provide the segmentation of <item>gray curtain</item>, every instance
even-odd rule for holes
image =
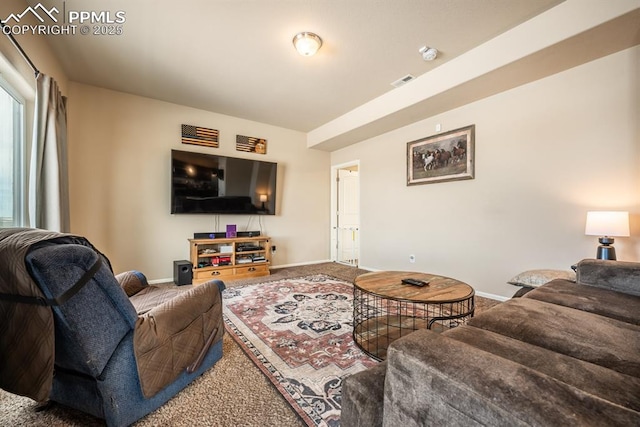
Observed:
[[[62,232],[69,232],[69,202],[68,179],[67,150],[67,126],[66,97],[62,96],[57,84],[53,78],[40,73],[36,79],[36,99],[35,104],[33,136],[30,155],[29,180],[29,222],[31,227]]]

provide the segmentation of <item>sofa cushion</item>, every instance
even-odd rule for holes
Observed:
[[[467,325],[449,330],[443,334],[452,339],[460,341],[482,350],[523,365],[584,391],[590,394],[635,411],[640,411],[640,379],[611,370],[595,364],[579,360],[515,339],[489,331]]]
[[[185,292],[185,289],[177,287],[167,286],[160,286],[150,285],[130,297],[130,301],[133,305],[138,315],[141,315],[146,313],[152,309],[176,297]]]
[[[597,425],[640,425],[640,412],[625,408],[595,396],[538,371],[444,335],[427,330],[420,330],[395,341],[389,348],[384,396],[384,427],[402,427],[426,425],[466,426],[471,425],[511,426],[594,425],[597,419]]]
[[[640,296],[631,295],[606,289],[558,279],[551,282],[528,293],[524,297],[568,307],[608,317],[640,326]]]
[[[640,326],[578,310],[528,298],[516,298],[508,301],[493,308],[490,313],[470,319],[468,325],[494,332],[581,360],[596,364],[635,377],[640,377]]]

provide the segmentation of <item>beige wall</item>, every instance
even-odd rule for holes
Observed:
[[[141,270],[152,280],[172,277],[173,260],[188,259],[188,238],[192,238],[194,232],[224,231],[227,224],[237,224],[240,231],[259,229],[261,219],[263,232],[272,237],[277,248],[273,265],[285,265],[326,260],[329,256],[329,196],[330,154],[307,148],[303,133],[150,99],[102,89],[72,82],[70,86],[69,109],[69,154],[71,210],[71,232],[86,236],[111,259],[116,272],[132,269]],[[277,216],[199,215],[170,215],[170,153],[171,149],[179,149],[278,162]],[[220,148],[216,149],[180,144],[180,124],[191,124],[218,129],[220,133]],[[266,156],[235,151],[235,134],[267,138],[268,143]]]
[[[53,53],[45,36],[28,33],[13,36],[41,72],[51,76],[57,81],[63,95],[67,95],[68,81],[66,75],[60,63]],[[0,52],[9,62],[32,88],[35,90],[35,83],[34,74],[30,67],[11,43],[6,35],[1,34],[0,41]],[[17,14],[23,12],[28,4],[23,0],[3,0],[0,3],[0,19],[5,19],[9,14],[13,13]],[[35,18],[28,13],[25,17],[25,23],[34,25],[38,23]]]
[[[640,48],[636,47],[547,78],[424,120],[332,153],[330,162],[334,165],[360,159],[361,171],[361,262],[363,266],[378,269],[400,269],[424,271],[451,276],[466,281],[479,291],[509,297],[514,289],[505,283],[512,276],[526,269],[545,268],[565,269],[581,259],[595,256],[597,238],[584,235],[586,210],[629,210],[631,215],[632,238],[616,238],[617,259],[635,261],[640,259],[640,87]],[[406,187],[406,142],[435,134],[435,124],[441,124],[444,131],[476,124],[476,179]],[[409,254],[416,254],[416,264],[409,263]]]

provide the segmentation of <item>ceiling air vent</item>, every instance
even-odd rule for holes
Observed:
[[[391,85],[397,88],[404,85],[409,82],[415,79],[414,75],[408,74],[407,75],[391,83]]]

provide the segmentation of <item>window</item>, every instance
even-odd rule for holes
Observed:
[[[0,79],[0,227],[25,226],[24,206],[26,171],[24,164],[24,102],[6,82]]]

